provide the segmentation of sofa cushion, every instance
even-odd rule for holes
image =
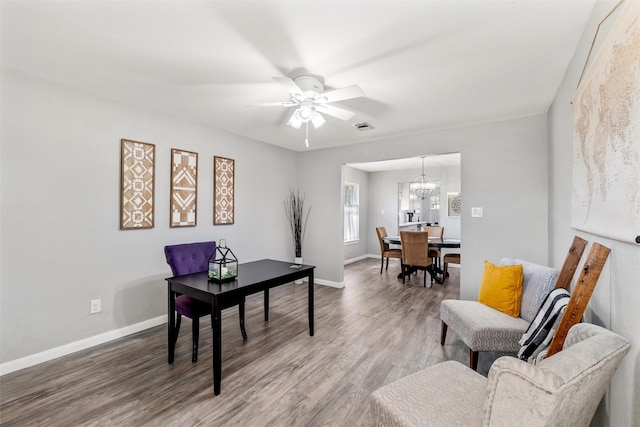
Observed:
[[[529,323],[523,319],[510,316],[475,301],[455,300],[442,300],[440,308],[440,316],[443,322],[456,332],[465,344],[474,351],[491,351],[516,353],[520,348],[518,341],[528,327]]]
[[[479,302],[500,311],[513,317],[519,317],[522,293],[523,271],[522,265],[497,266],[486,260],[484,262],[484,269],[478,297]]]
[[[499,265],[512,265],[521,264],[523,267],[524,278],[522,288],[522,292],[520,316],[529,323],[533,320],[544,299],[554,287],[559,274],[558,270],[545,266],[518,259],[510,258],[503,258]]]

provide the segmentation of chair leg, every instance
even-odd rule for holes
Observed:
[[[247,335],[245,327],[245,297],[243,297],[241,302],[239,304],[239,318],[241,333],[243,337],[243,341],[247,339]]]
[[[192,320],[192,334],[193,338],[192,343],[192,362],[196,362],[197,360],[198,347],[199,333],[199,319],[200,318],[196,317]]]
[[[386,259],[386,266],[385,270],[388,270],[389,258],[388,256]]]
[[[448,262],[444,262],[443,267],[443,282],[446,281],[446,280],[448,276]]]
[[[405,275],[406,277],[405,265],[403,264],[401,264],[402,279],[402,283],[405,284]]]
[[[470,349],[469,351],[470,361],[470,367],[475,371],[477,371],[478,359],[478,351],[474,351]]]
[[[448,326],[443,320],[441,323],[441,335],[440,342],[441,346],[444,346],[447,332]]]
[[[381,267],[380,274],[382,274],[384,266],[384,258],[382,255],[381,260]]]

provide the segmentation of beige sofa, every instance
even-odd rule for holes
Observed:
[[[559,271],[552,268],[518,259],[508,258],[503,258],[499,265],[511,265],[522,264],[524,275],[520,313],[519,317],[515,318],[501,312],[476,301],[458,300],[442,300],[440,308],[440,315],[442,322],[441,345],[445,344],[447,329],[453,329],[470,350],[470,367],[476,370],[478,359],[478,352],[504,352],[517,353],[520,347],[518,342],[535,316],[545,298],[554,287],[558,278]]]
[[[516,426],[588,426],[618,366],[629,349],[629,342],[624,337],[595,325],[582,323],[574,326],[570,329],[562,351],[540,362],[535,366],[510,356],[498,358],[491,367],[487,378],[458,362],[452,361],[441,363],[400,379],[377,390],[372,396],[368,412],[365,416],[365,426]]]

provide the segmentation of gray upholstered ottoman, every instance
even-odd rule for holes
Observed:
[[[447,361],[402,378],[377,390],[373,393],[365,425],[372,426],[468,426],[482,425],[483,408],[487,379],[480,374],[455,361]],[[466,391],[462,399],[460,393],[461,389]]]

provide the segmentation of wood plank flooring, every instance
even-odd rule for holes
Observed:
[[[160,326],[118,340],[3,376],[0,380],[0,425],[5,426],[290,426],[344,426],[357,424],[361,418],[371,393],[384,384],[444,360],[454,359],[468,364],[468,349],[450,329],[445,347],[440,346],[439,304],[443,298],[459,298],[459,270],[453,267],[444,286],[422,287],[422,271],[404,285],[396,277],[400,265],[392,261],[388,271],[380,274],[380,259],[367,259],[345,266],[345,289],[316,286],[315,313],[315,337],[309,337],[307,317],[307,285],[288,284],[271,290],[269,323],[263,321],[262,294],[248,297],[246,307],[246,328],[250,338],[243,342],[239,329],[237,307],[223,311],[223,354],[221,395],[213,396],[210,319],[201,318],[199,360],[193,365],[190,357],[191,325],[188,319],[183,320],[173,365],[167,363],[166,326]],[[485,375],[495,356],[480,353],[479,371]]]

